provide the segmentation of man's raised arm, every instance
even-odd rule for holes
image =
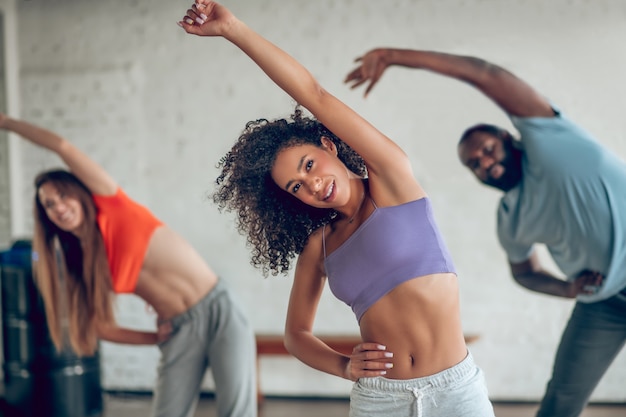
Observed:
[[[360,64],[346,76],[345,81],[355,88],[368,82],[365,92],[366,97],[387,68],[393,65],[426,70],[465,82],[475,87],[492,100],[508,114],[520,117],[552,117],[554,113],[549,102],[525,82],[507,70],[480,58],[429,51],[386,48],[378,48],[370,51],[355,61]]]

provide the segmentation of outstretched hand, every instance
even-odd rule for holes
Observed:
[[[346,378],[355,381],[363,377],[373,377],[385,375],[388,369],[393,367],[391,360],[393,353],[386,351],[386,347],[376,343],[365,342],[355,346],[345,369]]]
[[[369,84],[366,88],[364,95],[366,97],[379,80],[385,70],[389,65],[385,58],[385,50],[381,49],[375,49],[368,52],[364,55],[356,59],[355,62],[360,63],[358,67],[351,71],[346,77],[344,81],[346,83],[351,83],[351,88],[353,89],[358,87],[367,82],[369,82]]]
[[[206,0],[198,0],[187,10],[186,14],[178,24],[181,27],[188,33],[200,36],[222,36],[229,23],[235,19],[234,15],[225,7],[215,2]]]

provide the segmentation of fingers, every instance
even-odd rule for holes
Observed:
[[[580,291],[580,294],[588,295],[592,295],[596,293],[599,289],[599,287],[598,286],[590,285],[586,285],[582,287]]]
[[[393,359],[393,353],[386,350],[386,346],[375,343],[364,343],[357,345],[354,349],[349,361],[350,373],[354,380],[364,377],[382,376],[386,374],[389,369],[393,368],[392,357]]]
[[[181,21],[177,22],[178,26],[184,29],[189,33],[195,33],[195,31],[191,28],[203,25],[208,20],[208,16],[204,13],[207,7],[208,1],[197,0],[195,4],[192,5],[190,9],[188,9],[185,15]]]
[[[369,84],[364,93],[364,97],[367,97],[373,88],[376,83],[377,85],[378,79],[379,81],[380,76],[377,76],[372,78]]]
[[[173,330],[171,323],[171,322],[167,321],[166,322],[160,323],[157,328],[157,340],[160,342],[167,340],[170,337]]]
[[[208,18],[208,16],[203,12],[206,8],[206,6],[205,5],[196,3],[192,7],[191,12],[192,10],[197,22],[199,17],[201,24],[205,23]],[[189,14],[189,9],[188,11],[188,16]]]
[[[604,276],[600,273],[596,271],[585,271],[580,275],[585,278],[584,279],[586,283],[598,285],[602,283],[604,279]]]
[[[159,323],[157,327],[158,331],[159,332],[166,333],[170,333],[172,330],[172,326],[170,321],[166,321]]]
[[[349,73],[346,77],[344,81],[346,83],[351,83],[350,88],[353,89],[357,88],[368,81],[369,77],[364,73],[365,71],[363,66],[360,66]]]
[[[578,275],[577,282],[579,289],[580,294],[590,295],[595,294],[599,290],[602,285],[604,278],[602,274],[596,271],[585,270]]]
[[[603,278],[601,274],[597,273],[592,273],[586,277],[585,282],[585,287],[590,287],[594,289],[594,291],[601,285],[602,281]]]
[[[386,346],[383,345],[378,343],[372,342],[364,342],[357,345],[353,348],[353,354],[355,354],[361,352],[375,351],[382,352],[386,351]]]
[[[364,79],[360,79],[352,84],[350,87],[351,89],[355,89],[362,85],[363,84],[367,82],[367,79],[363,78]]]
[[[602,284],[604,280],[604,276],[600,273],[595,271],[593,280],[596,286],[597,284],[598,286]]]
[[[361,67],[359,67],[355,69],[348,73],[349,74],[345,77],[344,82],[347,83],[356,79],[360,78],[360,75]]]
[[[362,85],[369,82],[369,83],[364,93],[364,97],[367,97],[370,92],[380,79],[384,69],[382,69],[370,62],[368,66],[366,62],[362,62],[360,66],[350,72],[346,77],[344,81],[346,83],[351,83],[350,88],[353,89],[357,88]],[[357,58],[357,61],[362,61],[362,58]]]
[[[386,375],[389,369],[393,368],[393,363],[389,362],[384,362],[368,361],[368,362],[351,359],[350,362],[350,372],[351,378],[349,379],[356,380],[365,377],[371,377],[382,376]]]
[[[604,276],[598,272],[590,272],[586,280],[586,284],[584,289],[588,291],[587,294],[593,294],[597,292],[602,284]]]
[[[196,24],[201,25],[206,22],[207,16],[202,12],[201,12],[195,3],[192,8],[188,9],[186,14],[181,21],[178,22],[179,26],[183,27],[183,28],[192,26]]]

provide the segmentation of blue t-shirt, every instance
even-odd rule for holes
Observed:
[[[510,118],[521,135],[519,145],[523,151],[523,175],[521,183],[502,197],[498,210],[498,237],[511,262],[518,263],[528,259],[535,243],[545,244],[556,263],[569,280],[573,280],[581,270],[588,269],[602,273],[605,277],[602,287],[594,295],[578,295],[578,301],[595,302],[613,296],[626,286],[626,163],[597,142],[593,137],[555,110],[555,117]]]

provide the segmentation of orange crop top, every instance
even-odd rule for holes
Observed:
[[[152,233],[163,223],[158,219],[145,207],[133,201],[118,187],[116,194],[109,196],[93,195],[93,199],[97,209],[97,220],[104,242],[111,275],[113,290],[117,293],[133,293],[135,288]]]

